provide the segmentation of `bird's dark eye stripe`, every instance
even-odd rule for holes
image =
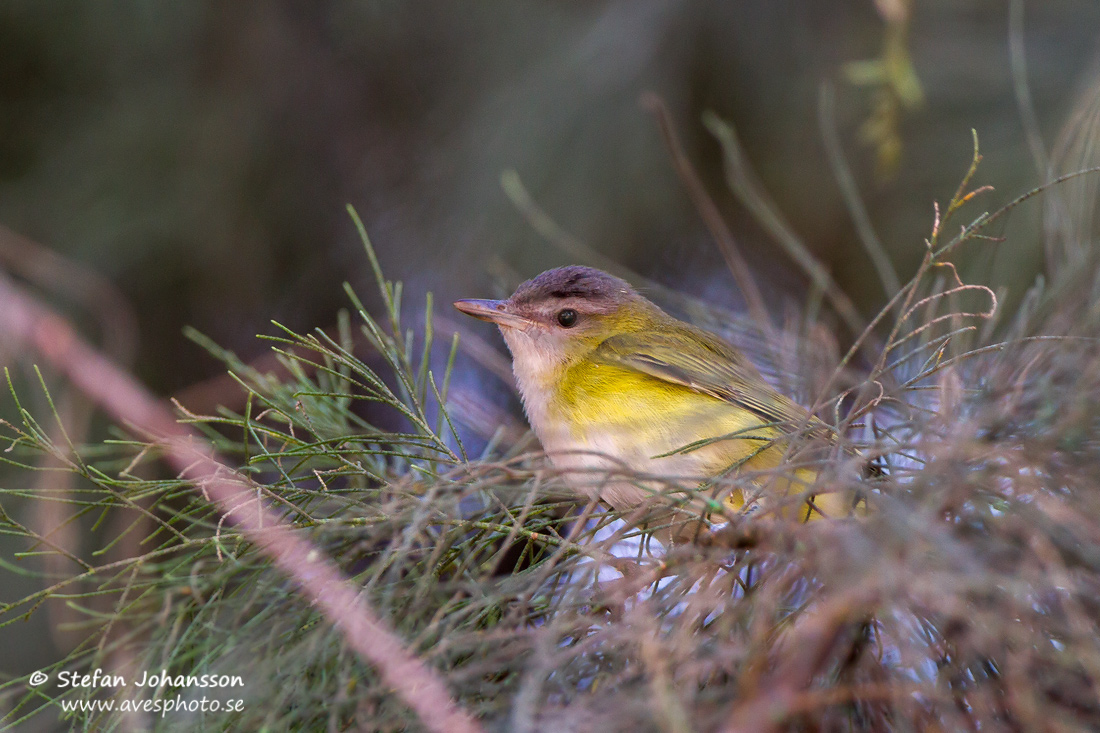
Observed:
[[[555,290],[550,293],[550,296],[559,299],[563,299],[573,297],[591,297],[593,294],[589,291],[579,288],[567,289],[563,288]]]
[[[563,327],[567,328],[571,327],[576,323],[578,316],[577,312],[575,310],[566,308],[558,312],[557,317],[558,323]]]

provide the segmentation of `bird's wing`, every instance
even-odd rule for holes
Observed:
[[[593,358],[596,362],[633,370],[672,383],[679,384],[750,411],[760,417],[763,422],[786,426],[790,429],[809,428],[810,432],[825,437],[833,432],[803,408],[768,385],[748,360],[731,347],[707,332],[692,328],[689,332],[660,334],[649,332],[620,334],[606,340],[594,351]]]

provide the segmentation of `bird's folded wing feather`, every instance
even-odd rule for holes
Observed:
[[[832,439],[832,431],[803,408],[768,385],[748,360],[716,337],[698,328],[688,333],[655,334],[651,332],[622,334],[607,339],[595,350],[593,357],[596,362],[633,370],[671,383],[678,384],[746,409],[759,416],[764,423],[775,423],[794,431],[805,429],[817,437]]]

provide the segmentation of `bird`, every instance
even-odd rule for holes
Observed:
[[[678,510],[705,516],[719,506],[725,511],[796,516],[800,521],[850,516],[859,501],[848,492],[810,493],[819,469],[805,459],[794,465],[796,443],[820,447],[837,446],[836,431],[769,384],[741,351],[713,333],[672,317],[621,279],[595,268],[573,265],[549,270],[521,284],[506,300],[464,299],[453,303],[460,312],[497,325],[512,356],[513,372],[526,415],[550,462],[579,494],[653,521],[661,487],[678,486],[691,499]],[[715,480],[736,473],[750,475],[758,491],[746,490],[743,482]],[[797,493],[803,501],[787,499]]]

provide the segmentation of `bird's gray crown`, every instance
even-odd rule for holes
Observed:
[[[593,268],[573,265],[549,270],[521,284],[511,299],[514,304],[528,304],[553,299],[579,298],[594,303],[618,304],[635,294],[630,285],[625,281]]]

